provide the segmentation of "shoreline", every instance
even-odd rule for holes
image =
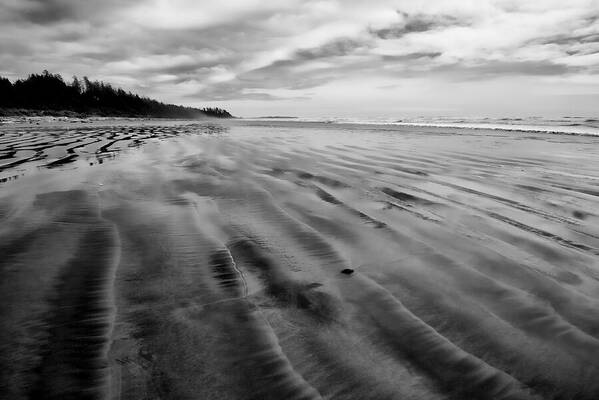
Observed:
[[[93,124],[132,123],[149,122],[153,121],[160,122],[181,123],[186,122],[190,123],[217,122],[227,126],[234,125],[273,127],[319,127],[323,129],[335,129],[342,127],[354,129],[359,128],[375,131],[393,131],[410,133],[460,135],[464,134],[497,135],[513,134],[520,135],[528,135],[577,136],[593,138],[599,137],[599,127],[595,132],[593,127],[588,127],[594,131],[567,131],[567,127],[557,126],[500,126],[479,124],[475,126],[464,124],[454,124],[406,122],[399,123],[391,122],[357,121],[329,121],[290,119],[261,119],[237,117],[220,118],[216,117],[200,117],[196,118],[174,117],[101,115],[85,114],[78,116],[71,115],[67,112],[63,115],[56,114],[34,115],[2,115],[0,110],[0,126],[35,125]]]
[[[199,115],[195,117],[169,116],[160,115],[134,114],[124,112],[100,111],[91,111],[57,110],[49,109],[45,110],[35,109],[7,108],[0,108],[0,118],[23,117],[52,117],[75,118],[81,119],[88,118],[116,118],[169,119],[224,119],[235,118],[233,117],[223,117],[203,116]]]

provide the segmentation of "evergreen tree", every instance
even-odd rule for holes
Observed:
[[[13,85],[8,79],[0,77],[0,107],[9,108],[18,108],[38,110],[66,110],[84,113],[111,116],[160,117],[192,118],[203,117],[231,118],[231,114],[224,109],[216,108],[206,108],[200,109],[166,104],[125,91],[120,88],[114,89],[111,84],[97,81],[91,81],[85,75],[82,82],[75,76],[70,84],[65,83],[61,75],[44,70],[41,74],[31,74],[27,79],[17,80]]]
[[[79,80],[76,76],[73,76],[73,80],[71,84],[71,86],[73,89],[73,93],[77,95],[79,95],[81,94],[83,89]]]
[[[0,77],[0,107],[9,107],[14,101],[13,86],[9,79]]]

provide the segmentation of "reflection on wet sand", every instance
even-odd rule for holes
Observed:
[[[184,122],[0,127],[0,344],[0,394],[6,399],[40,398],[379,399],[599,399],[599,196],[599,137],[422,128],[230,121],[222,124]]]

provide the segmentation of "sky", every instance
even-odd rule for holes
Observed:
[[[100,80],[162,101],[193,106],[221,106],[238,116],[287,115],[305,117],[336,117],[395,118],[421,116],[482,116],[501,117],[599,115],[599,0],[289,0],[112,0],[92,1],[70,0],[0,0],[0,75],[13,80],[47,69],[70,80],[73,75]]]

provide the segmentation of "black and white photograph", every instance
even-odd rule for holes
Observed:
[[[599,0],[0,0],[0,400],[599,400]]]

